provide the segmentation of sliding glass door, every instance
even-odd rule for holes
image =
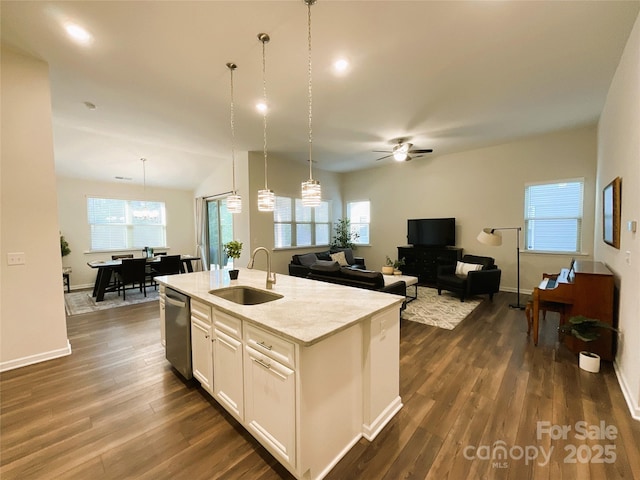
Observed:
[[[209,262],[211,269],[222,268],[226,265],[227,259],[222,246],[223,244],[233,240],[233,216],[227,209],[226,198],[212,199],[207,201],[207,222]]]

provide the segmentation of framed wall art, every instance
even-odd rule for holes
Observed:
[[[617,177],[603,189],[603,238],[604,242],[616,248],[620,249],[620,231],[621,209],[621,178]]]

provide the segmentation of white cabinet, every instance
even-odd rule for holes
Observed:
[[[223,407],[241,422],[244,417],[243,354],[241,337],[242,333],[242,324],[240,320],[215,310],[214,314],[213,363],[214,376],[213,395]]]
[[[268,450],[291,468],[295,469],[296,461],[296,382],[295,371],[290,366],[295,368],[294,345],[280,338],[249,325],[245,330],[244,381],[245,405],[245,424],[252,434],[258,438]],[[252,346],[259,345],[261,352]],[[290,365],[285,365],[282,360]]]
[[[208,392],[212,393],[213,379],[212,345],[211,340],[211,326],[204,323],[192,317],[191,322],[192,348],[192,365],[193,375]]]
[[[191,337],[192,359],[192,366],[193,376],[201,383],[202,387],[210,393],[213,391],[213,370],[211,308],[210,306],[192,299],[191,302]]]

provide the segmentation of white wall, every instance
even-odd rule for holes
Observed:
[[[139,199],[165,202],[167,218],[167,251],[171,254],[196,254],[194,222],[194,206],[193,191],[151,187],[147,185],[146,192],[143,186],[124,183],[90,181],[65,177],[57,177],[58,211],[60,230],[70,245],[71,253],[63,258],[63,266],[72,268],[70,279],[72,289],[91,287],[94,283],[97,271],[87,266],[87,262],[92,261],[110,259],[113,252],[90,253],[90,231],[87,220],[87,196],[94,196],[108,198]],[[141,248],[134,251],[122,251],[122,253],[132,253],[136,256],[142,256]]]
[[[0,319],[0,371],[68,354],[71,350],[67,338],[63,295],[54,163],[48,66],[44,63],[2,48],[1,57],[1,120],[2,128],[1,163],[0,280],[1,284]],[[9,252],[23,252],[27,258],[24,265],[8,266],[6,259]]]
[[[386,166],[345,174],[343,180],[344,202],[363,200],[371,200],[371,247],[359,247],[358,255],[365,257],[367,268],[378,269],[382,266],[386,255],[397,258],[397,246],[406,244],[407,218],[456,217],[457,246],[464,248],[463,253],[492,256],[502,271],[501,290],[516,291],[517,279],[516,231],[503,231],[503,246],[491,247],[479,243],[475,238],[483,227],[508,227],[523,226],[524,190],[526,183],[583,177],[585,181],[583,235],[584,259],[590,259],[592,254],[594,220],[596,155],[596,127],[590,126],[581,128],[532,137],[510,143],[448,155],[425,156],[402,164],[391,162]],[[521,292],[529,293],[540,281],[543,272],[557,272],[570,264],[571,255],[548,255],[521,253]]]
[[[613,248],[602,241],[602,231],[601,198],[599,194],[596,209],[595,259],[607,264],[616,275],[616,283],[619,288],[619,319],[620,339],[616,359],[617,374],[633,416],[640,420],[640,294],[640,232],[633,233],[627,230],[626,222],[630,220],[640,221],[640,17],[638,17],[611,85],[598,127],[598,154],[597,187],[598,193],[615,177],[622,177],[622,188],[620,249]]]

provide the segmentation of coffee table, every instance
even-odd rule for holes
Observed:
[[[404,281],[407,287],[412,286],[414,287],[414,294],[413,296],[407,293],[407,303],[417,299],[417,295],[418,291],[417,289],[418,285],[418,277],[403,275],[383,275],[384,282],[385,286],[392,284],[399,281]]]

